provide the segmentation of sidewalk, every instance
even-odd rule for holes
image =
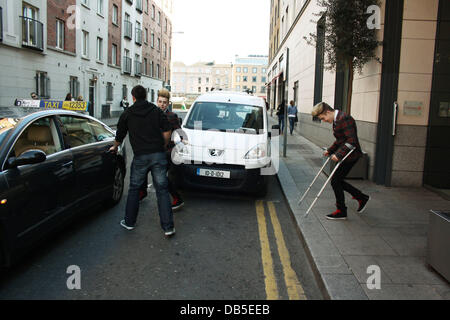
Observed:
[[[278,176],[284,193],[295,219],[320,283],[330,299],[384,299],[388,300],[407,299],[443,299],[450,300],[450,284],[426,263],[427,236],[429,213],[430,209],[446,211],[450,210],[450,202],[423,188],[389,188],[377,185],[370,181],[350,180],[355,186],[372,197],[367,208],[363,214],[356,214],[357,202],[346,194],[348,210],[348,221],[329,221],[325,216],[335,210],[335,196],[329,184],[307,218],[303,216],[327,178],[322,174],[300,207],[297,203],[300,197],[306,190],[322,166],[322,149],[300,135],[297,128],[293,136],[288,136],[287,158],[280,157],[280,165]],[[381,289],[369,290],[365,282],[373,273],[367,273],[367,268],[372,265],[379,266],[381,273]],[[278,121],[269,117],[270,127]]]

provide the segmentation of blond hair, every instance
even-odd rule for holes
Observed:
[[[321,102],[319,103],[313,107],[313,109],[311,113],[313,117],[317,117],[322,114],[326,113],[328,111],[333,111],[333,110],[328,104],[324,102]]]
[[[170,92],[166,89],[160,89],[158,92],[158,97],[167,98],[169,101],[170,99]]]

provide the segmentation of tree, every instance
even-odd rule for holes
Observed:
[[[317,0],[319,5],[325,9],[316,16],[325,17],[324,30],[325,28],[325,44],[324,46],[326,58],[325,69],[337,71],[345,69],[348,70],[348,75],[347,110],[350,110],[352,93],[353,77],[356,70],[361,74],[363,68],[365,64],[374,59],[379,60],[376,56],[375,50],[380,44],[376,36],[376,28],[369,28],[368,23],[373,13],[367,10],[372,6],[379,6],[379,0]],[[316,34],[310,33],[309,38],[305,37],[305,40],[310,44],[316,46],[318,38]]]

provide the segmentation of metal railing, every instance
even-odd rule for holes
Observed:
[[[131,74],[132,63],[132,59],[128,57],[124,57],[123,60],[123,72],[126,73]]]
[[[135,76],[136,76],[140,77],[142,73],[142,63],[140,61],[136,60],[135,61]]]
[[[124,24],[124,37],[129,38],[131,41],[132,37],[132,32],[133,28],[132,27],[132,23],[129,21],[125,21]]]
[[[135,38],[135,43],[139,45],[142,45],[142,33],[143,33],[141,29],[137,28],[135,30],[136,37]]]
[[[22,45],[28,47],[37,49],[43,51],[44,47],[43,46],[43,23],[33,19],[27,17],[19,16],[22,20]]]

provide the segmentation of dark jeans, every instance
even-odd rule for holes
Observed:
[[[168,188],[169,194],[173,197],[171,198],[182,200],[182,196],[178,193],[175,182],[173,181],[173,177],[175,174],[175,170],[173,170],[174,165],[172,161],[171,162],[171,158],[170,153],[167,157],[168,165],[167,164],[168,178]],[[146,192],[148,185],[148,173],[146,174],[145,180],[140,189],[142,191]]]
[[[341,210],[346,211],[344,191],[348,192],[354,197],[358,199],[362,197],[362,192],[354,187],[348,183],[344,181],[345,178],[357,161],[353,161],[351,162],[346,162],[342,163],[333,176],[331,180],[331,184],[335,194],[336,200],[336,204],[337,208]]]
[[[289,117],[290,130],[291,136],[292,134],[294,129],[295,123],[295,117]]]
[[[136,222],[139,209],[139,190],[146,178],[149,171],[151,171],[154,185],[156,192],[160,221],[162,229],[166,231],[173,228],[174,226],[173,216],[168,188],[167,169],[167,160],[165,152],[135,156],[131,165],[130,182],[126,208],[125,223],[129,226],[134,226]]]
[[[284,123],[285,118],[284,114],[282,115],[278,115],[280,129],[280,133],[283,133],[284,131]]]

